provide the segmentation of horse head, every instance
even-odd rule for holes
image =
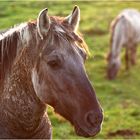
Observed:
[[[74,125],[76,132],[79,135],[87,137],[96,135],[100,131],[103,118],[103,115],[101,107],[96,97],[95,92],[89,80],[84,67],[84,63],[87,54],[86,50],[86,45],[82,37],[77,32],[79,24],[80,18],[80,9],[75,5],[74,9],[70,15],[64,18],[56,17],[52,17],[48,16],[48,10],[46,9],[42,10],[39,14],[37,21],[37,31],[42,43],[37,47],[41,48],[38,56],[37,61],[34,65],[32,72],[32,81],[36,94],[43,103],[51,105],[55,111],[71,122],[72,125]]]

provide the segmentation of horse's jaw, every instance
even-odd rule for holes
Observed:
[[[86,125],[84,125],[81,123],[78,124],[78,121],[74,127],[76,134],[80,136],[87,137],[93,137],[98,134],[101,130],[101,125],[96,127],[95,128],[91,126],[91,127],[88,126],[87,128]]]
[[[75,116],[71,117],[73,116],[67,116],[66,114],[62,114],[62,112],[58,111],[57,108],[54,108],[54,112],[60,115],[64,118],[69,121],[74,128],[75,132],[78,136],[87,137],[93,137],[98,134],[101,130],[102,126],[102,123],[98,124],[99,125],[91,124],[90,124],[85,121],[81,119],[80,120]]]

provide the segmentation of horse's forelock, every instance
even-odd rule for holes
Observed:
[[[51,21],[51,25],[48,33],[48,38],[52,41],[48,41],[51,42],[53,44],[57,44],[57,41],[60,39],[61,42],[61,39],[71,42],[75,42],[79,45],[77,46],[80,47],[84,49],[87,54],[89,54],[89,52],[88,47],[83,38],[80,32],[74,32],[68,24],[64,22],[64,18],[60,17],[50,17]],[[56,38],[58,37],[59,39]]]

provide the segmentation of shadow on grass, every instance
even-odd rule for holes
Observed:
[[[127,129],[123,129],[121,130],[117,130],[114,132],[109,132],[107,136],[110,137],[118,136],[122,136],[126,138],[132,137],[135,136],[140,135],[140,133],[133,130]]]

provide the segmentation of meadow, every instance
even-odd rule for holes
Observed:
[[[47,1],[0,1],[0,30],[6,29],[23,22],[37,18],[38,14],[43,8],[47,7],[49,10],[49,14],[52,15],[67,16],[71,11],[75,4],[79,6],[81,10],[81,20],[79,29],[82,33],[88,46],[90,51],[90,55],[88,59],[85,64],[86,69],[89,76],[90,80],[96,91],[96,94],[103,108],[104,112],[104,121],[102,127],[102,131],[93,139],[133,139],[135,138],[140,139],[140,48],[138,49],[137,58],[137,65],[132,68],[128,71],[125,71],[124,58],[123,59],[124,51],[122,49],[122,66],[120,71],[116,79],[110,82],[106,77],[106,73],[107,63],[106,59],[109,48],[109,43],[110,37],[109,30],[109,26],[114,17],[122,10],[126,8],[135,8],[140,10],[140,2],[106,1]],[[53,129],[53,139],[86,139],[76,135],[73,128],[70,123],[58,115],[54,113],[52,108],[49,106],[48,113],[52,123]]]

